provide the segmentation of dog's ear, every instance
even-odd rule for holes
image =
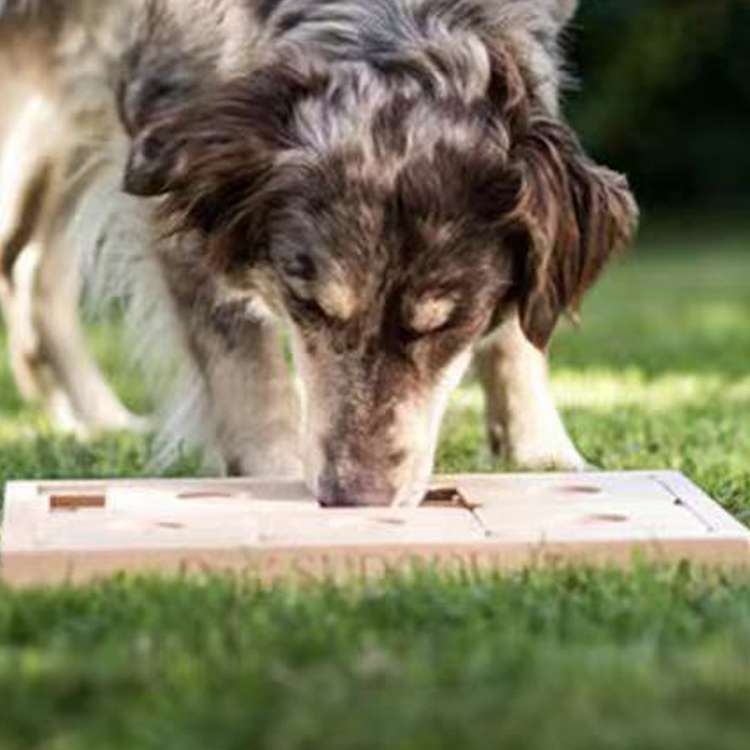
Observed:
[[[311,95],[325,85],[327,78],[310,61],[302,60],[288,51],[286,55],[250,75],[223,84],[213,91],[193,94],[178,106],[162,107],[148,123],[143,123],[138,131],[131,134],[131,145],[124,182],[126,193],[142,196],[162,195],[183,186],[189,171],[191,183],[198,164],[206,168],[210,157],[230,157],[230,166],[235,167],[241,149],[246,155],[255,148],[288,146],[290,122],[296,102],[304,95]]]
[[[517,254],[520,323],[528,339],[540,349],[546,348],[560,316],[567,311],[575,312],[584,294],[597,278],[610,257],[631,240],[637,223],[637,208],[625,178],[592,162],[584,152],[574,133],[565,124],[546,118],[532,116],[525,134],[513,150],[512,168],[516,176],[517,194],[512,223],[515,229],[509,236]]]
[[[220,236],[242,234],[247,246],[261,242],[269,210],[283,185],[285,172],[278,166],[282,152],[295,146],[294,117],[299,99],[320,94],[328,84],[328,75],[312,62],[287,54],[248,76],[224,84],[216,91],[197,98],[185,106],[162,113],[158,122],[134,139],[125,180],[126,190],[137,195],[163,195],[162,214],[174,231],[197,230],[212,237],[214,247],[227,246]],[[216,258],[220,262],[230,262],[230,258]]]
[[[235,259],[230,257],[232,251],[243,244],[232,241],[242,234],[248,249],[260,245],[272,169],[277,150],[257,132],[252,119],[245,119],[242,113],[242,86],[238,83],[223,90],[221,99],[209,100],[163,113],[159,122],[133,139],[124,180],[124,190],[131,195],[146,197],[160,196],[159,215],[166,234],[198,232],[205,237],[205,247],[212,265],[218,269],[229,267]]]
[[[492,142],[499,165],[495,188],[487,191],[495,206],[505,244],[513,251],[516,268],[515,285],[523,329],[528,339],[541,350],[546,348],[559,319],[565,312],[575,312],[584,294],[597,278],[608,260],[631,240],[637,224],[638,210],[625,178],[592,162],[571,129],[554,114],[556,109],[539,93],[540,85],[519,63],[513,45],[504,44],[501,38],[487,41],[491,73],[487,96],[493,107]],[[576,2],[562,0],[537,0],[552,10],[561,24],[575,12]]]

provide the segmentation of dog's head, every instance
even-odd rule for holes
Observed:
[[[546,347],[559,316],[576,305],[613,251],[629,237],[635,221],[635,206],[623,178],[590,162],[570,129],[539,106],[510,45],[477,43],[471,49],[408,61],[393,69],[312,61],[289,50],[246,79],[227,83],[209,99],[169,113],[135,141],[134,149],[148,149],[149,184],[165,195],[162,212],[174,231],[202,237],[207,267],[249,298],[257,297],[291,324],[294,351],[305,387],[304,451],[309,483],[324,504],[381,504],[409,500],[422,491],[431,471],[437,437],[447,398],[467,368],[474,345],[511,309],[519,309],[523,328],[534,345]]]

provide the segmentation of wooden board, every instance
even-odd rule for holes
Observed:
[[[234,571],[250,574],[263,581],[373,576],[419,564],[454,570],[512,569],[525,566],[570,563],[629,565],[636,558],[658,561],[692,560],[700,563],[739,566],[750,562],[750,533],[682,475],[674,472],[454,476],[435,479],[435,488],[458,488],[463,501],[445,492],[441,501],[417,508],[321,509],[299,482],[259,480],[206,480],[12,483],[7,486],[1,552],[3,579],[17,585],[85,582],[121,571],[183,573]]]

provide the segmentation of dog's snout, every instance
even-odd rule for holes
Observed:
[[[318,500],[321,506],[327,508],[340,508],[373,506],[380,507],[392,505],[396,494],[395,489],[389,486],[380,486],[360,480],[345,481],[340,479],[324,478],[318,482]]]

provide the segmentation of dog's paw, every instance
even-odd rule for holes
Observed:
[[[555,413],[553,418],[540,423],[529,420],[508,427],[498,422],[488,421],[487,432],[490,451],[494,457],[521,471],[545,471],[582,472],[594,469],[578,451]]]
[[[526,471],[548,471],[583,472],[593,469],[590,465],[574,446],[571,441],[558,445],[527,445],[515,446],[509,452],[509,459],[512,464]]]

